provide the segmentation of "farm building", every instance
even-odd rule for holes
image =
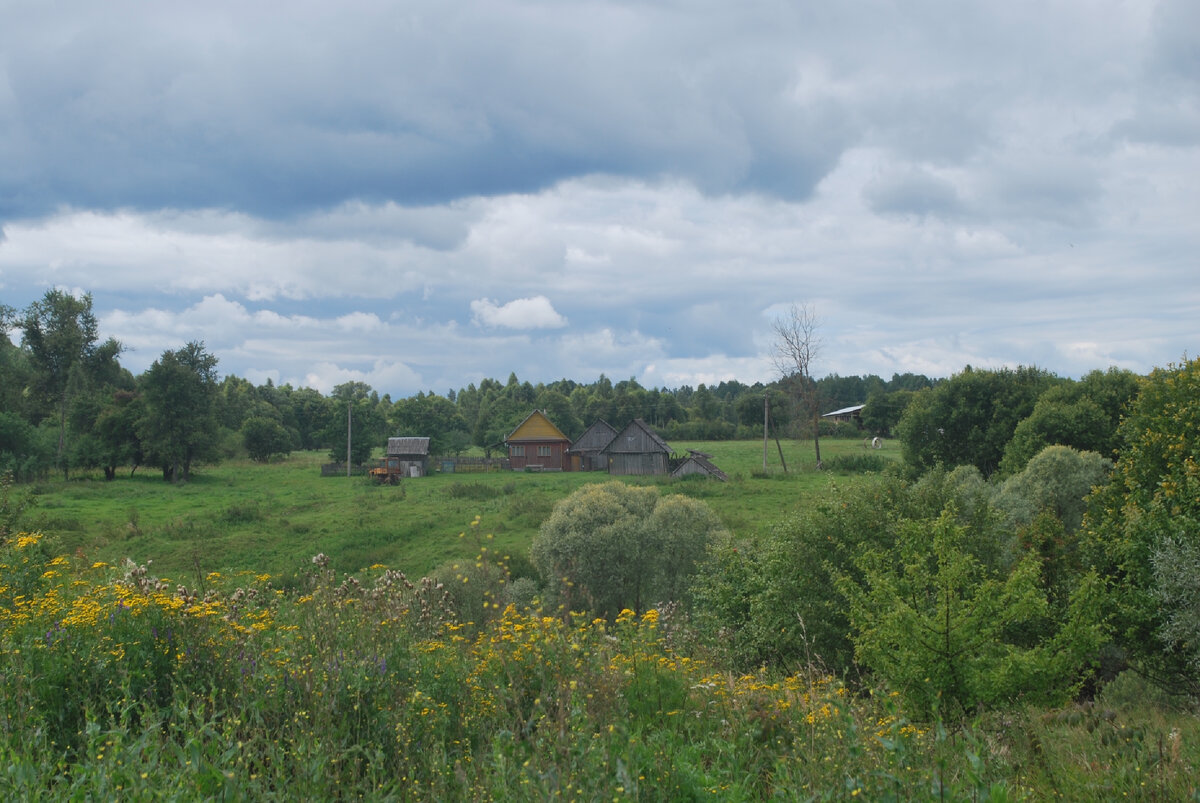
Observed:
[[[711,455],[689,449],[689,457],[671,472],[671,478],[677,478],[694,475],[699,475],[727,482],[728,477],[725,473],[711,462]]]
[[[571,444],[569,439],[550,421],[544,412],[535,410],[505,438],[512,470],[538,470],[555,471],[570,470],[570,465],[566,453]]]
[[[860,404],[839,409],[822,415],[821,418],[837,422],[849,422],[853,421],[861,424],[861,412],[865,405]]]
[[[390,474],[398,472],[401,476],[410,477],[422,477],[428,473],[429,451],[430,437],[390,437],[388,440],[386,458]]]
[[[604,449],[618,433],[616,429],[603,420],[597,420],[573,443],[568,451],[571,470],[593,471],[597,470],[605,472],[608,468],[608,459],[604,453]]]
[[[671,450],[668,444],[647,425],[645,421],[639,418],[631,422],[611,440],[604,450],[608,463],[609,473],[615,475],[665,475],[669,473],[669,462]]]

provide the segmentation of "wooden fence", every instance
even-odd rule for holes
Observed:
[[[346,464],[332,463],[321,465],[321,477],[328,477],[339,476],[344,477],[347,475]],[[350,474],[354,476],[364,476],[367,472],[369,468],[363,464],[358,466],[351,466],[350,470]]]
[[[443,456],[431,458],[430,462],[431,468],[445,473],[481,473],[513,470],[509,458],[491,458],[472,456]]]
[[[429,472],[438,471],[445,473],[479,473],[508,471],[513,470],[509,458],[495,458],[456,456],[442,456],[429,458],[428,468]],[[345,464],[335,463],[321,464],[321,477],[345,477],[347,473]],[[351,467],[350,474],[354,476],[364,476],[370,468],[365,465]]]

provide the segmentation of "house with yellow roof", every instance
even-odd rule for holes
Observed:
[[[570,440],[552,423],[543,411],[535,410],[505,438],[512,470],[561,471],[570,469],[570,464],[566,454],[571,444]]]

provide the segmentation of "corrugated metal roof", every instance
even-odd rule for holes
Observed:
[[[426,437],[389,437],[387,447],[387,455],[428,455],[430,438]]]
[[[860,404],[847,407],[827,413],[823,414],[822,417],[828,417],[842,415],[848,415],[862,410],[865,406],[865,404]]]

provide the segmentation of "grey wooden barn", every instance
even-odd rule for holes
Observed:
[[[640,418],[631,422],[611,440],[604,450],[604,454],[607,458],[609,473],[615,475],[668,475],[671,447]]]
[[[571,466],[571,470],[590,471],[608,471],[608,458],[604,453],[604,449],[618,433],[616,429],[603,420],[596,420],[579,438],[574,441],[568,451]]]
[[[716,479],[722,481],[728,481],[728,476],[711,461],[712,455],[689,449],[689,456],[671,472],[672,478],[677,478],[694,475],[698,475]]]
[[[398,465],[401,476],[412,477],[423,477],[428,473],[429,453],[429,447],[430,437],[388,437],[386,460],[390,469]]]

